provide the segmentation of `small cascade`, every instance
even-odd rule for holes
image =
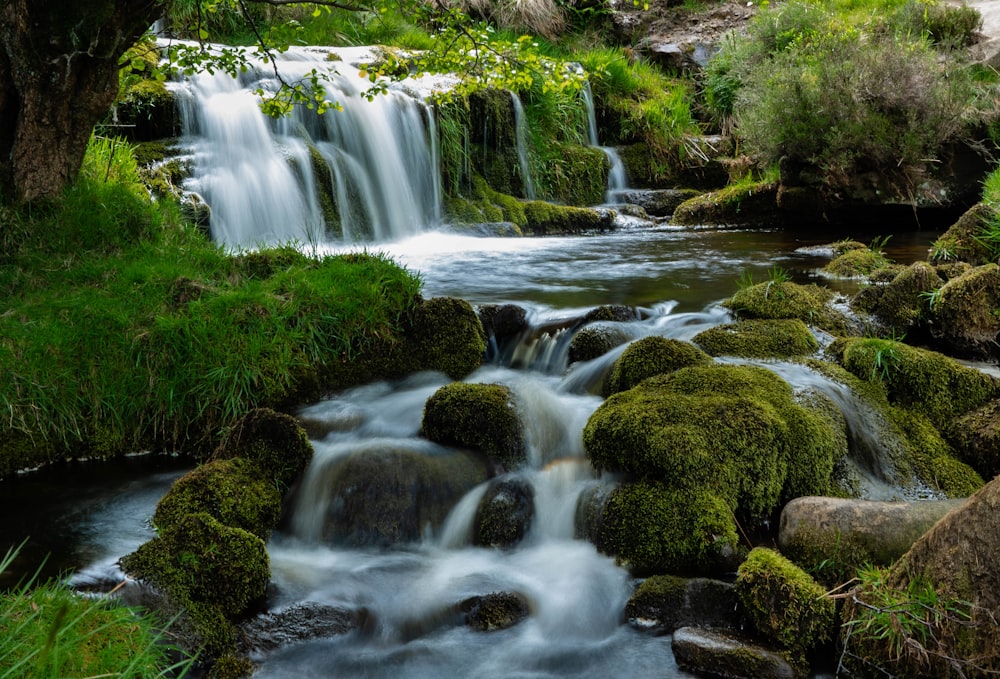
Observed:
[[[370,100],[363,93],[358,68],[318,49],[294,48],[277,57],[277,68],[286,82],[298,82],[315,69],[330,80],[324,83],[326,98],[343,108],[320,115],[300,105],[286,118],[271,119],[260,110],[257,91],[276,92],[280,85],[271,67],[259,62],[237,79],[221,72],[195,74],[173,84],[181,113],[184,144],[193,157],[193,174],[183,187],[199,194],[211,208],[211,229],[214,240],[234,249],[291,241],[314,245],[328,240],[359,241],[389,241],[412,235],[439,223],[441,199],[436,134],[431,109],[423,99],[395,88]]]
[[[514,110],[516,143],[520,170],[524,187],[524,197],[531,201],[536,199],[535,189],[530,170],[527,154],[527,140],[528,128],[522,103],[519,96],[516,92],[511,91],[510,94]]]
[[[600,145],[597,129],[596,112],[592,90],[588,81],[583,87],[582,95],[587,115],[587,135],[589,144],[602,150],[608,158],[610,165],[607,190],[605,197],[605,204],[618,204],[623,193],[629,189],[626,170],[623,160],[615,148]]]

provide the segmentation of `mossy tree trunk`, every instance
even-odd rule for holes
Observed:
[[[92,128],[107,112],[117,95],[119,58],[163,12],[168,0],[0,0],[0,191],[18,201],[30,201],[57,196],[77,176]]]

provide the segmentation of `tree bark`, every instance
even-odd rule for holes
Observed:
[[[56,196],[77,177],[92,129],[108,111],[118,92],[118,65],[120,57],[162,13],[166,0],[0,0],[0,188],[16,200],[27,202]]]

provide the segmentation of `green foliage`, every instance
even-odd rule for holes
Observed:
[[[793,659],[802,667],[806,667],[805,654],[831,638],[834,625],[835,607],[834,602],[814,579],[778,552],[765,548],[754,548],[739,568],[735,585],[736,594],[758,632],[791,652]]]
[[[55,582],[38,583],[32,578],[11,591],[0,594],[0,677],[11,679],[24,677],[60,679],[64,677],[133,677],[137,679],[185,676],[194,659],[173,663],[169,657],[176,649],[168,643],[166,633],[158,631],[153,620],[114,602],[80,596],[63,584]],[[12,547],[0,561],[0,573],[7,570],[19,551]]]

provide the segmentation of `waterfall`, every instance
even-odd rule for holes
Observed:
[[[514,109],[516,142],[519,165],[524,187],[524,197],[533,201],[536,197],[535,190],[528,162],[527,151],[527,124],[522,103],[519,96],[516,92],[511,91],[510,94]]]
[[[291,241],[313,245],[328,240],[359,241],[389,241],[412,235],[440,222],[441,190],[432,110],[419,95],[391,87],[386,94],[367,99],[359,69],[347,61],[333,61],[334,53],[312,48],[293,48],[276,58],[277,67],[286,83],[300,82],[315,69],[330,80],[323,83],[326,98],[343,108],[320,114],[299,105],[285,118],[271,119],[260,110],[257,91],[276,92],[280,85],[271,66],[250,60],[253,67],[236,79],[222,72],[193,74],[172,85],[178,99],[183,127],[183,143],[193,159],[193,171],[183,188],[198,193],[212,209],[211,229],[214,240],[231,248],[244,248]],[[361,52],[354,60],[368,58]]]
[[[588,81],[583,87],[582,96],[587,116],[587,138],[589,144],[603,151],[607,157],[610,165],[607,190],[605,197],[605,204],[619,204],[622,193],[629,189],[626,170],[620,155],[615,148],[600,145],[597,129],[596,114],[593,93]]]

